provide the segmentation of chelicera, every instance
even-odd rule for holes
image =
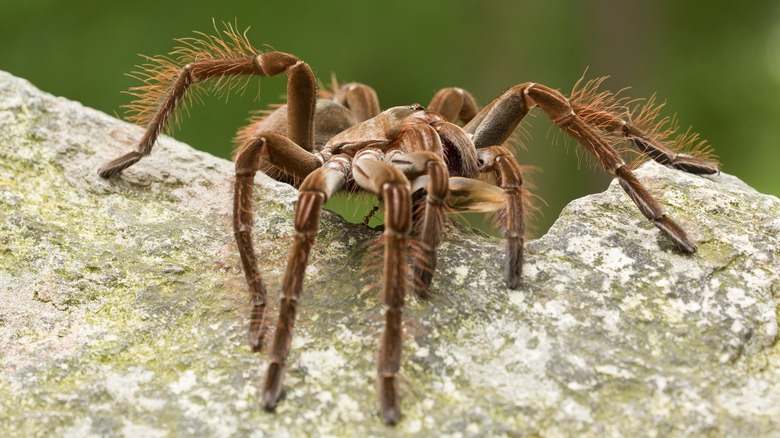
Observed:
[[[697,245],[664,211],[633,174],[614,147],[620,142],[630,144],[648,157],[676,169],[697,174],[717,173],[717,164],[704,153],[680,154],[666,144],[671,132],[655,121],[659,106],[648,105],[630,112],[630,102],[606,91],[597,91],[599,79],[576,88],[569,98],[555,90],[535,82],[515,85],[480,110],[471,94],[459,88],[442,88],[425,108],[417,104],[381,110],[375,92],[368,86],[351,82],[336,88],[326,99],[319,99],[315,77],[309,66],[293,55],[274,51],[260,53],[229,25],[221,35],[179,40],[185,44],[167,56],[152,58],[141,70],[146,85],[133,89],[135,120],[146,124],[146,132],[136,150],[105,164],[98,173],[106,178],[116,175],[149,154],[158,137],[188,92],[210,78],[217,87],[234,88],[236,77],[287,75],[287,103],[239,131],[240,145],[236,151],[233,222],[235,238],[249,290],[251,312],[248,343],[255,351],[262,348],[269,328],[266,317],[268,297],[251,239],[253,181],[258,170],[295,186],[299,193],[294,219],[295,236],[283,281],[279,316],[269,349],[269,363],[262,387],[262,406],[272,411],[281,397],[286,358],[290,347],[298,302],[301,298],[305,266],[318,229],[322,206],[336,191],[362,190],[377,194],[384,204],[384,263],[382,300],[386,307],[385,324],[379,347],[377,387],[380,414],[385,424],[397,424],[401,415],[398,375],[401,363],[402,317],[406,289],[407,251],[411,232],[422,248],[411,256],[414,293],[426,298],[436,267],[436,251],[447,211],[496,211],[506,241],[504,275],[507,288],[519,288],[522,280],[524,233],[523,180],[519,164],[505,143],[524,117],[534,106],[544,112],[560,130],[576,140],[605,169],[614,175],[641,212],[684,253],[696,253]],[[670,142],[691,143],[695,135]],[[413,215],[413,194],[420,209]]]

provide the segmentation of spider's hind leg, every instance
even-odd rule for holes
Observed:
[[[483,109],[463,130],[473,135],[473,142],[478,149],[505,142],[531,107],[538,106],[563,131],[576,140],[579,144],[596,158],[603,168],[618,177],[621,185],[645,217],[657,227],[684,252],[692,253],[697,250],[696,245],[680,226],[664,214],[663,210],[642,184],[636,178],[618,153],[598,130],[609,130],[603,122],[596,123],[597,118],[582,117],[561,93],[543,85],[534,83],[525,83],[513,87]],[[685,170],[692,167],[701,171],[697,173],[713,173],[718,168],[712,164],[707,165],[705,160],[675,154],[667,156],[671,159],[676,157],[677,167]],[[641,134],[628,137],[644,145],[649,144]],[[616,119],[615,124],[630,126],[606,112],[599,113]],[[668,148],[654,147],[659,156]]]
[[[368,86],[358,83],[348,83],[343,85],[334,91],[334,101],[349,109],[355,116],[358,122],[364,121],[374,117],[381,112],[378,99],[375,90]]]
[[[645,217],[664,233],[682,252],[693,253],[698,249],[695,243],[680,226],[665,214],[662,208],[648,191],[636,178],[618,153],[606,139],[597,131],[597,127],[576,113],[565,97],[557,91],[538,84],[531,84],[524,89],[523,94],[528,97],[529,102],[536,105],[547,114],[554,123],[563,131],[573,138],[584,148],[594,156],[605,169],[615,175],[623,188]]]
[[[641,153],[661,164],[693,174],[713,174],[719,171],[717,162],[708,160],[706,147],[703,154],[705,158],[679,153],[665,144],[665,139],[677,130],[675,124],[667,119],[655,122],[660,105],[654,105],[652,97],[639,111],[638,122],[627,121],[611,111],[609,103],[615,100],[613,95],[607,91],[594,95],[587,91],[594,87],[586,85],[586,89],[575,91],[571,104],[574,112],[589,125],[599,128],[607,132],[615,132],[621,134]],[[695,141],[699,135],[681,135],[683,144]],[[600,97],[607,101],[594,106],[590,101],[598,101]],[[643,125],[656,125],[656,128],[644,129]],[[658,125],[670,125],[667,129],[659,129]],[[705,142],[701,142],[698,147],[702,147]]]

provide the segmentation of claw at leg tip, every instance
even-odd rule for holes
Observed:
[[[431,283],[421,280],[420,283],[415,282],[413,290],[418,298],[423,299],[429,299],[432,295],[429,289]]]
[[[684,252],[689,254],[693,254],[697,252],[698,248],[696,244],[691,241],[686,241],[688,242],[679,242],[678,245],[679,249]]]
[[[393,426],[397,425],[400,420],[400,411],[396,409],[389,409],[382,412],[383,421],[386,425]]]
[[[507,278],[505,282],[506,282],[506,287],[510,289],[515,290],[519,288],[521,283],[521,278],[522,277],[519,276],[512,278]]]
[[[263,344],[263,336],[258,333],[254,333],[250,332],[247,336],[247,344],[253,352],[257,352],[262,350]]]
[[[505,276],[505,283],[507,288],[515,290],[519,288],[522,282],[522,264],[518,267],[514,268],[511,264],[506,267]]]
[[[272,393],[268,392],[263,392],[262,397],[261,403],[263,408],[266,412],[274,412],[277,402],[276,397]]]

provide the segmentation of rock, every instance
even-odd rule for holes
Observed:
[[[231,232],[231,164],[165,137],[151,155],[116,179],[104,181],[95,172],[101,163],[133,148],[142,130],[68,100],[43,93],[24,81],[5,73],[0,74],[0,384],[0,429],[2,436],[169,436],[396,436],[780,436],[780,349],[777,344],[780,279],[780,200],[757,192],[729,174],[701,178],[648,162],[636,174],[700,244],[697,255],[682,254],[643,218],[617,183],[604,192],[573,201],[545,236],[528,244],[524,283],[517,291],[503,287],[503,241],[454,226],[443,240],[431,300],[408,299],[402,371],[403,419],[395,429],[383,426],[377,414],[374,358],[384,312],[378,297],[380,253],[371,246],[380,233],[326,211],[309,268],[286,380],[286,398],[272,414],[259,409],[258,388],[267,361],[266,352],[252,353],[245,344],[246,290]],[[295,190],[258,175],[256,239],[270,293],[277,294],[290,241]]]

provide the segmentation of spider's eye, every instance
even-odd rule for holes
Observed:
[[[426,109],[421,105],[419,104],[414,103],[416,104],[411,105],[410,108],[411,109],[415,111],[424,110]]]

